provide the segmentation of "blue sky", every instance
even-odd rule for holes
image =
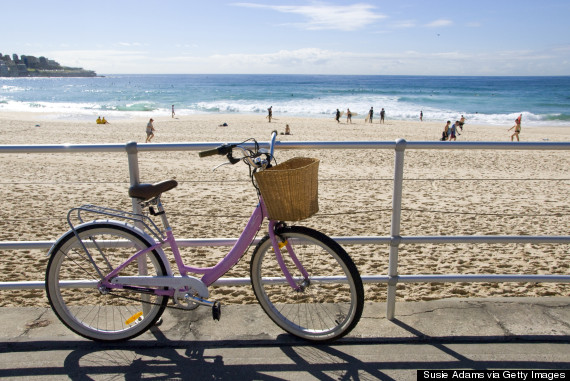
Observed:
[[[66,65],[96,70],[98,74],[141,73],[354,74],[390,75],[570,75],[570,0],[482,0],[298,1],[286,0],[241,2],[237,1],[137,0],[62,1],[28,0],[24,2],[2,1],[2,20],[0,24],[0,53],[45,56]]]

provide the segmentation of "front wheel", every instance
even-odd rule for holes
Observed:
[[[364,292],[361,278],[356,267],[344,249],[328,236],[309,228],[294,226],[279,229],[276,233],[281,249],[283,260],[298,286],[295,290],[285,279],[277,260],[269,236],[265,236],[256,247],[251,260],[250,272],[253,289],[260,304],[268,316],[284,330],[296,336],[310,341],[323,342],[335,340],[349,333],[357,324],[361,316],[364,303]],[[288,252],[287,246],[291,247],[295,255],[309,275],[308,279],[303,277]]]
[[[140,250],[148,248],[152,245],[142,236],[132,229],[107,223],[98,223],[77,228],[77,236],[71,231],[58,242],[48,263],[46,274],[46,291],[51,307],[60,320],[71,330],[84,337],[99,341],[118,341],[130,339],[144,332],[154,324],[164,311],[169,297],[144,294],[123,289],[108,290],[98,286],[102,274],[106,275]],[[118,275],[133,275],[166,276],[166,267],[158,253],[153,250],[128,264]],[[85,252],[86,247],[90,256]]]

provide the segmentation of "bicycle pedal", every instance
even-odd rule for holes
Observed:
[[[219,301],[215,301],[213,305],[212,306],[212,314],[213,320],[215,320],[219,321],[221,316],[221,304]]]

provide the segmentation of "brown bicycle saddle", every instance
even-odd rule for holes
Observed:
[[[165,192],[175,188],[178,184],[176,180],[167,180],[152,184],[140,184],[129,187],[129,197],[145,200],[153,199],[154,198]]]

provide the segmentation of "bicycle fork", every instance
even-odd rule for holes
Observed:
[[[285,264],[281,250],[283,246],[277,239],[278,235],[275,233],[276,225],[276,221],[270,219],[269,224],[269,235],[277,261],[289,285],[297,292],[303,292],[310,284],[309,275],[308,273],[299,260],[296,255],[289,240],[285,240],[285,246],[288,254],[297,268],[301,272],[303,279],[301,283],[296,283],[288,268]]]

